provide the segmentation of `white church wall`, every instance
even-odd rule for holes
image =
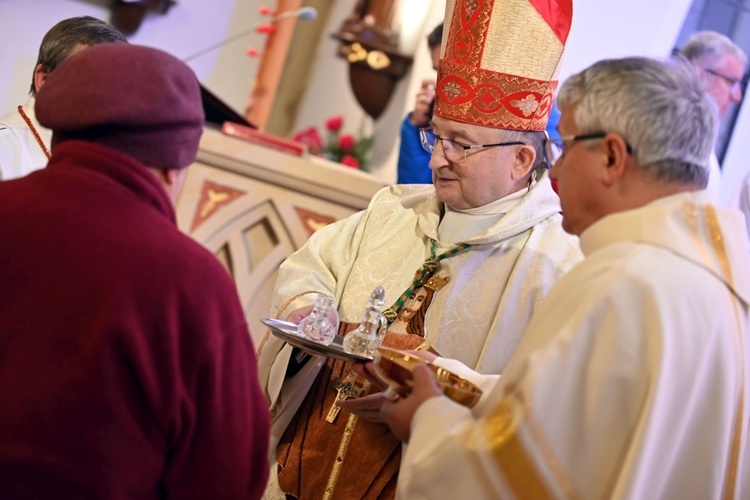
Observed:
[[[0,111],[4,114],[26,100],[40,42],[47,30],[62,19],[88,14],[108,21],[110,0],[3,0],[0,4]],[[181,0],[165,15],[150,13],[144,20],[139,30],[128,38],[130,42],[159,48],[183,59],[248,28],[261,21],[256,2],[232,0]],[[257,70],[258,60],[246,56],[245,48],[250,45],[262,45],[265,41],[263,35],[251,34],[189,62],[201,81],[211,90],[240,112],[244,111],[251,82]]]
[[[415,46],[415,60],[409,73],[399,81],[386,109],[376,122],[372,121],[359,106],[349,84],[348,63],[336,56],[339,42],[327,36],[321,42],[306,94],[300,106],[295,125],[297,131],[316,125],[323,134],[323,121],[330,116],[341,115],[345,117],[344,132],[356,134],[361,123],[365,123],[368,129],[376,138],[372,153],[372,174],[388,183],[395,182],[399,132],[402,119],[412,106],[415,95],[423,78],[434,76],[426,42],[426,35],[442,20],[445,7],[445,0],[410,0],[430,2],[429,9],[422,9],[426,15],[422,23],[411,23],[411,27],[419,32],[416,36],[411,36],[409,46]],[[325,32],[336,33],[343,21],[352,12],[353,2],[340,0],[331,12]]]
[[[573,26],[561,72],[561,79],[581,70],[599,59],[635,55],[665,57],[669,55],[691,4],[691,0],[678,0],[615,2],[611,0],[575,0]],[[422,35],[416,50],[413,68],[398,86],[386,110],[374,126],[376,141],[373,157],[373,173],[386,182],[395,182],[398,151],[398,139],[401,120],[412,109],[413,99],[423,78],[434,75],[424,39],[431,29],[442,20],[446,0],[433,0],[422,27]],[[336,114],[343,114],[351,127],[350,131],[356,131],[356,126],[365,114],[358,106],[349,86],[346,62],[335,56],[337,42],[330,38],[321,41],[315,68],[297,118],[297,130],[313,125],[322,125],[322,118]],[[334,33],[351,10],[351,2],[339,2],[330,17],[327,32]]]
[[[569,37],[561,74],[561,81],[601,59],[639,55],[653,57],[666,57],[670,54],[691,4],[693,0],[632,0],[628,2],[617,2],[613,0],[574,0],[573,26]]]

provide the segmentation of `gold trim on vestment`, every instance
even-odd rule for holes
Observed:
[[[711,242],[717,257],[726,281],[734,289],[731,268],[724,244],[720,225],[716,214],[715,207],[708,204],[705,208],[708,228]]]
[[[522,425],[530,435],[539,452],[544,458],[548,470],[557,482],[555,486],[564,491],[566,498],[576,499],[580,497],[573,484],[547,443],[542,431],[532,414],[530,407],[513,388],[509,388],[505,397],[490,413],[485,422],[485,442],[474,442],[473,447],[489,449],[506,482],[518,498],[530,498],[539,499],[554,498],[555,494],[551,492],[533,458],[527,453],[519,431]]]
[[[739,471],[739,458],[741,445],[744,414],[745,377],[744,354],[744,344],[742,336],[742,324],[737,306],[737,301],[732,297],[733,308],[738,327],[740,348],[740,365],[742,369],[742,374],[738,406],[734,428],[723,498],[728,499],[735,499],[737,487],[737,478]],[[734,286],[731,267],[724,243],[724,239],[716,212],[715,207],[711,205],[707,205],[705,210],[710,238],[714,251],[717,257],[727,284],[734,290]]]
[[[707,204],[704,209],[706,229],[716,259],[721,269],[722,277],[732,296],[731,300],[738,327],[740,348],[740,365],[742,369],[741,387],[732,438],[727,465],[727,474],[722,497],[726,499],[734,499],[737,486],[737,477],[739,469],[739,458],[744,416],[745,373],[744,360],[744,342],[742,336],[742,324],[736,302],[731,267],[724,243],[724,240],[715,207]],[[692,230],[696,247],[700,249],[707,269],[713,269],[711,256],[706,250],[700,235],[699,218],[700,213],[699,206],[692,202],[686,202],[684,212],[688,225]]]
[[[515,415],[516,408],[513,402],[506,396],[492,411],[485,421],[485,434],[487,439],[486,443],[474,443],[475,448],[486,447],[490,450],[505,480],[517,498],[531,498],[540,500],[553,498],[532,460],[526,452],[523,444],[517,432],[520,424]]]
[[[564,470],[564,468],[554,454],[545,437],[542,429],[530,410],[526,410],[525,421],[527,428],[539,450],[544,457],[547,465],[550,471],[555,478],[559,487],[565,492],[566,498],[577,500],[583,497],[577,491],[572,480]]]
[[[324,493],[323,500],[329,500],[331,499],[347,454],[348,449],[355,429],[358,418],[355,414],[350,414],[342,437],[327,485]],[[370,388],[371,384],[369,381],[364,381],[361,393],[366,395]]]
[[[324,494],[323,499],[328,500],[332,497],[335,488],[342,468],[345,462],[347,453],[358,419],[357,415],[350,414],[348,418],[346,426],[339,445],[336,458],[332,467]],[[360,394],[367,395],[371,387],[371,383],[365,379]],[[425,340],[415,349],[420,350],[428,350],[432,346]]]

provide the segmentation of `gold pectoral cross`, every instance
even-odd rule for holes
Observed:
[[[332,383],[333,387],[337,390],[337,397],[327,415],[326,421],[330,423],[334,424],[341,409],[338,405],[336,401],[344,399],[355,398],[359,396],[363,389],[357,386],[356,381],[358,376],[356,372],[351,371],[347,377],[343,380],[339,379]]]

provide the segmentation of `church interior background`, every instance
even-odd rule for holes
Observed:
[[[146,14],[129,38],[130,42],[159,48],[187,61],[205,87],[239,115],[258,125],[264,136],[250,140],[234,137],[253,131],[207,127],[196,164],[191,170],[177,208],[179,227],[213,251],[236,280],[256,342],[265,332],[258,319],[268,315],[270,294],[279,264],[317,228],[364,208],[373,194],[382,186],[395,181],[400,123],[412,105],[422,79],[433,75],[425,37],[442,19],[446,0],[266,0],[266,5],[256,0],[178,0],[174,2],[135,0],[143,5]],[[600,59],[636,55],[666,57],[697,29],[712,29],[724,33],[750,53],[750,0],[633,0],[627,3],[610,0],[575,0],[573,23],[560,80]],[[0,111],[2,115],[25,101],[39,44],[45,32],[58,21],[72,16],[89,15],[111,21],[113,7],[122,0],[3,0],[0,4]],[[368,173],[308,154],[299,155],[282,139],[313,126],[323,130],[325,121],[334,116],[343,117],[342,131],[374,137]],[[745,100],[725,118],[717,151],[723,160],[723,200],[733,200],[741,179],[750,171],[750,142],[738,139],[750,136],[750,108]],[[371,14],[381,25],[376,38],[360,44],[344,27]],[[273,24],[273,12],[295,11],[308,13],[315,8],[316,16],[290,16]],[[369,97],[382,99],[377,103],[365,102]],[[365,90],[352,88],[355,79]],[[257,143],[273,141],[274,148]]]

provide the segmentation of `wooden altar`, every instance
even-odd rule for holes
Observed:
[[[271,295],[279,265],[289,255],[301,246],[316,229],[365,208],[376,191],[384,186],[383,182],[366,173],[315,157],[299,157],[222,134],[218,131],[206,128],[196,161],[190,168],[176,208],[179,227],[216,255],[235,280],[256,347],[266,331],[258,319],[268,317]]]

